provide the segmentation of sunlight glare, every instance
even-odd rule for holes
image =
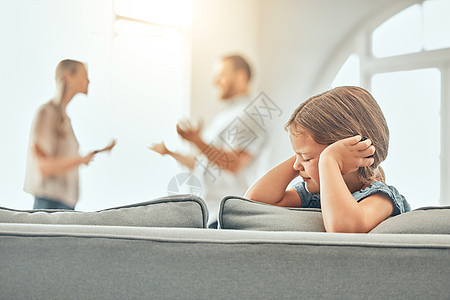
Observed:
[[[133,18],[166,26],[175,27],[185,30],[191,29],[192,24],[192,1],[188,0],[115,0],[114,4],[115,12],[118,15]]]

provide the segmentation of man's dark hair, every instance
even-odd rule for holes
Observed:
[[[243,70],[246,72],[249,82],[251,78],[251,71],[250,67],[248,63],[242,56],[238,55],[230,55],[222,58],[223,61],[228,60],[232,61],[233,66],[235,71],[239,70]]]

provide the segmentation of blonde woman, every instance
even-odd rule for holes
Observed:
[[[73,60],[63,60],[58,64],[55,75],[56,83],[56,92],[53,98],[38,109],[34,119],[30,134],[27,164],[24,190],[35,196],[34,209],[64,209],[73,210],[78,201],[79,191],[79,181],[78,166],[83,165],[88,165],[99,151],[92,152],[85,156],[79,156],[79,145],[72,128],[71,121],[66,112],[66,107],[76,94],[80,93],[87,94],[89,81],[86,69],[83,63]],[[102,150],[110,150],[114,147],[115,141]]]
[[[325,229],[329,232],[348,232],[359,233],[368,232],[388,217],[409,211],[410,207],[405,198],[392,186],[387,185],[384,181],[384,173],[379,165],[388,156],[389,132],[386,121],[380,108],[370,93],[360,87],[339,87],[308,99],[297,108],[286,125],[294,152],[293,156],[271,170],[254,184],[246,193],[246,198],[280,206],[321,208]],[[290,182],[299,175],[304,179],[287,189]]]

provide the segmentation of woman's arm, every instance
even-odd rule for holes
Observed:
[[[299,207],[301,204],[301,200],[296,190],[292,189],[285,190],[290,182],[299,175],[293,168],[295,160],[295,155],[286,160],[272,169],[257,181],[249,188],[244,197],[255,201],[262,202],[274,205],[292,207]]]
[[[348,184],[361,189],[361,184],[357,178],[356,173],[359,167],[370,166],[373,162],[373,158],[369,156],[374,155],[375,149],[370,140],[361,141],[361,136],[356,136],[339,141],[329,146],[321,153],[319,161],[320,192],[322,212],[325,228],[329,232],[368,232],[391,214],[393,210],[393,204],[387,197],[381,194],[372,195],[357,203],[349,190]],[[347,182],[345,181],[343,176],[346,176]]]
[[[63,174],[74,168],[75,168],[83,164],[87,165],[93,158],[95,154],[91,153],[85,156],[63,157],[54,157],[47,155],[36,142],[33,147],[33,153],[37,160],[39,168],[43,176],[49,176]]]

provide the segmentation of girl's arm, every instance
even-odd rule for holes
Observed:
[[[356,202],[349,189],[348,184],[353,186],[357,189],[361,189],[361,184],[356,175],[356,171],[361,167],[370,166],[373,162],[373,158],[369,156],[374,155],[375,149],[370,140],[361,141],[361,136],[356,136],[350,138],[344,139],[329,146],[321,153],[319,161],[320,192],[322,212],[325,228],[329,232],[368,232],[385,219],[393,212],[393,204],[387,197],[381,194],[375,194],[368,197],[360,202]],[[347,182],[345,181],[343,176],[346,176]]]
[[[244,197],[256,201],[280,206],[295,207],[300,207],[301,203],[300,197],[295,189],[286,189],[290,182],[299,175],[293,168],[295,160],[295,155],[286,160],[272,169],[257,181],[249,188]]]
[[[39,168],[43,176],[49,176],[63,174],[74,168],[78,167],[79,165],[83,164],[87,165],[94,157],[95,153],[93,152],[83,157],[79,156],[69,157],[53,157],[46,154],[40,146],[36,143],[33,148],[33,153],[36,157]]]

